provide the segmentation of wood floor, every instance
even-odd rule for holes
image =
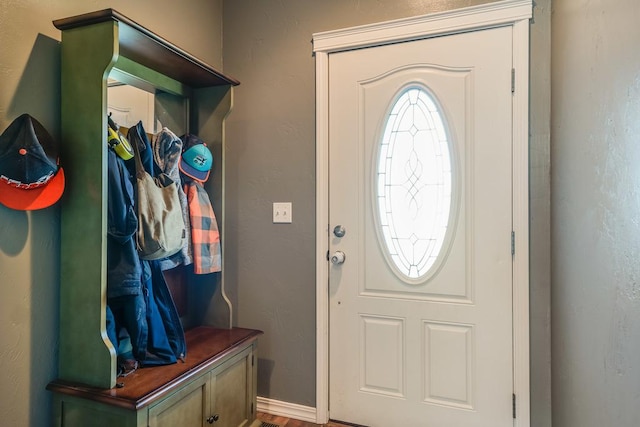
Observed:
[[[343,424],[332,422],[327,423],[329,424],[316,424],[304,421],[296,420],[279,416],[258,412],[256,417],[263,422],[275,424],[279,427],[350,427],[350,426]]]

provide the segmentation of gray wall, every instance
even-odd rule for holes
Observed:
[[[552,59],[552,224],[553,424],[557,427],[634,427],[640,425],[640,305],[640,158],[640,55],[638,51],[640,6],[636,0],[557,0],[553,2],[552,29],[553,38]]]
[[[168,0],[62,0],[55,2],[44,0],[3,0],[0,4],[0,131],[24,111],[36,116],[55,137],[59,137],[59,35],[51,20],[111,6],[216,67],[222,67],[221,16],[224,23],[224,71],[243,82],[235,91],[235,107],[226,125],[228,219],[226,280],[236,307],[236,321],[242,326],[260,328],[267,332],[260,341],[259,394],[268,398],[315,406],[315,240],[314,236],[315,186],[314,60],[311,54],[311,33],[482,3],[489,0],[367,0],[230,0],[189,0],[178,4]],[[59,211],[56,207],[26,214],[0,206],[0,369],[4,374],[0,387],[0,417],[5,425],[42,425],[43,415],[50,413],[50,394],[43,389],[56,374],[59,267]],[[531,160],[531,252],[532,427],[550,426],[549,222],[549,59],[551,0],[538,0],[532,27]],[[293,201],[293,224],[276,226],[271,223],[271,202]],[[555,380],[555,408],[565,418],[574,411],[571,394],[580,390],[563,387]],[[631,299],[619,294],[625,310],[612,320],[612,332],[631,334]],[[614,365],[633,353],[621,336],[617,350],[608,359]],[[560,43],[580,46],[591,39],[583,38],[584,27],[573,24],[573,37]],[[588,333],[577,318],[563,326],[577,336]],[[563,357],[567,360],[588,347],[582,344]],[[580,177],[573,177],[572,185],[585,189]],[[615,277],[622,279],[623,269],[618,259]],[[577,148],[568,146],[564,161],[574,161],[569,152]],[[554,309],[567,310],[571,303],[559,307],[555,293]],[[574,98],[587,96],[577,89],[569,95]],[[570,251],[565,250],[565,260],[573,262]],[[617,218],[630,227],[631,218]],[[573,162],[568,171],[579,172]],[[583,392],[597,388],[580,386]],[[561,388],[567,395],[558,399]],[[557,214],[553,224],[558,233]],[[627,38],[628,52],[634,52]]]
[[[33,212],[14,211],[0,204],[0,373],[0,424],[4,426],[42,426],[50,424],[51,395],[44,387],[57,375],[57,358],[60,245],[60,209],[56,206]],[[55,19],[106,8],[114,8],[188,51],[217,67],[222,66],[221,0],[192,0],[178,3],[170,0],[58,0],[1,0],[0,5],[0,132],[16,117],[25,111],[37,118],[57,140],[60,134],[60,33],[50,22]]]
[[[235,106],[226,124],[227,158],[227,181],[226,282],[237,284],[232,297],[238,302],[237,321],[242,326],[260,328],[266,332],[260,340],[259,396],[315,407],[315,86],[315,72],[311,41],[312,33],[478,4],[487,1],[440,1],[278,0],[228,1],[224,2],[224,58],[226,70],[243,83],[234,90]],[[549,426],[551,417],[550,375],[549,252],[549,88],[550,0],[538,0],[532,29],[531,162],[531,253],[532,427]],[[271,204],[280,201],[293,202],[293,225],[271,224]]]

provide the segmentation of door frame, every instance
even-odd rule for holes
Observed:
[[[316,423],[327,423],[329,418],[329,342],[328,249],[329,217],[328,111],[329,97],[329,54],[360,48],[479,30],[500,26],[513,26],[513,76],[512,141],[513,147],[512,178],[513,230],[515,238],[513,242],[513,362],[514,394],[517,398],[517,415],[514,419],[514,427],[530,427],[530,396],[529,299],[529,200],[528,133],[529,93],[529,23],[533,10],[532,0],[503,0],[470,7],[337,30],[313,34],[313,48],[316,66],[316,355]]]

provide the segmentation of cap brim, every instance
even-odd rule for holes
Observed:
[[[36,210],[45,208],[50,206],[57,202],[63,194],[65,186],[65,177],[63,169],[60,167],[55,175],[46,185],[32,189],[19,189],[4,182],[0,181],[0,203],[12,209],[19,210]]]
[[[205,171],[207,172],[200,171],[192,167],[188,164],[182,160],[181,156],[178,163],[179,169],[182,173],[190,178],[200,182],[204,182],[209,178],[210,170]]]

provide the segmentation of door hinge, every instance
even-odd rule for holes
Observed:
[[[513,257],[515,254],[515,233],[513,230],[511,233],[511,253]]]
[[[515,91],[515,70],[516,69],[512,68],[511,75],[511,92],[514,93]]]
[[[251,414],[255,413],[254,412],[254,404],[255,403],[251,402],[251,407],[250,411],[251,409]]]
[[[251,366],[254,366],[254,355],[252,355],[251,358]]]
[[[513,394],[512,395],[512,405],[513,419],[516,419],[516,397],[515,393]]]

